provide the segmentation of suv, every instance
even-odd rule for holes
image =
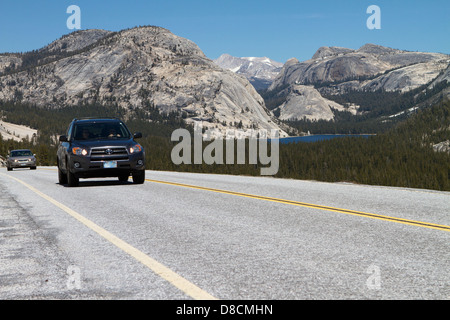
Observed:
[[[80,178],[105,177],[117,177],[121,181],[127,181],[131,174],[135,184],[144,184],[145,176],[145,157],[144,148],[133,139],[141,138],[142,134],[138,132],[132,135],[124,123],[118,119],[102,118],[88,119],[74,119],[69,126],[66,134],[59,137],[60,144],[57,152],[58,174],[58,179],[60,184],[66,184],[70,187],[78,186]]]
[[[37,169],[36,168],[36,158],[35,156],[30,150],[26,149],[23,149],[19,150],[12,150],[7,157],[6,164],[8,172],[9,171],[13,170],[13,168],[29,168],[33,170]]]

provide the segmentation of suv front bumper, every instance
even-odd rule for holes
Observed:
[[[68,163],[70,172],[74,174],[78,178],[103,177],[115,177],[129,175],[137,171],[145,170],[145,155],[143,151],[135,154],[113,155],[92,155],[87,156],[71,155]]]

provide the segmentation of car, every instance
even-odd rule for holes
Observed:
[[[18,150],[14,150],[10,151],[8,156],[7,157],[6,162],[6,166],[8,171],[12,171],[15,168],[30,168],[31,170],[35,170],[36,168],[36,156],[30,150],[26,149],[20,149]]]
[[[124,122],[116,118],[84,118],[82,119],[73,119],[68,128],[66,134],[59,137],[60,142],[57,153],[58,179],[59,183],[71,187],[79,186],[79,178],[118,177],[119,181],[128,181],[130,174],[134,184],[143,184],[145,180],[145,153],[144,148],[134,140],[142,137],[142,134],[138,132],[131,134]]]

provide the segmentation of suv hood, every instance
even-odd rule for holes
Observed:
[[[77,140],[73,142],[75,144],[79,146],[83,146],[87,148],[95,148],[100,147],[98,148],[111,147],[126,147],[137,143],[132,139],[125,139],[121,140],[109,139],[102,139],[98,140],[90,140],[86,141],[82,140]]]

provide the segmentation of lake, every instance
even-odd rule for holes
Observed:
[[[321,135],[313,135],[294,137],[281,138],[279,139],[280,143],[287,144],[287,143],[308,142],[314,142],[326,140],[330,140],[335,138],[346,137],[362,137],[367,138],[373,135],[367,134],[325,134]]]

